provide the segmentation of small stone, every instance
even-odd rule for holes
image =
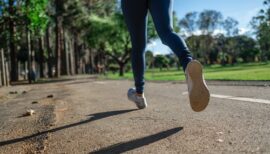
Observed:
[[[48,95],[47,98],[53,98],[55,96],[51,95]]]
[[[232,142],[229,142],[229,145],[232,145]]]
[[[32,104],[38,104],[38,101],[33,101]]]
[[[218,139],[217,142],[222,143],[225,141],[222,139]]]
[[[15,91],[10,91],[9,94],[17,94],[19,92]]]
[[[35,112],[35,111],[31,109],[27,110],[27,112],[23,115],[26,116],[31,116],[36,113]]]
[[[221,132],[216,132],[217,135],[223,135],[225,133]]]

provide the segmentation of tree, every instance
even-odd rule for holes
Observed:
[[[180,69],[180,64],[179,59],[175,54],[171,53],[164,55],[168,58],[169,62],[168,63],[168,68],[171,67],[176,67],[179,71]]]
[[[189,48],[192,52],[194,58],[198,59],[202,57],[202,53],[198,51],[200,51],[200,45],[201,39],[200,41],[200,36],[192,35],[188,37],[187,37],[186,41]]]
[[[129,61],[130,60],[131,46],[131,42],[129,34],[127,30],[126,24],[125,24],[123,15],[118,13],[116,13],[112,18],[114,22],[112,22],[111,26],[112,26],[109,31],[111,31],[107,37],[109,36],[111,39],[108,40],[107,48],[106,53],[108,55],[115,60],[115,61],[119,66],[119,75],[122,76],[123,76],[125,71],[124,70],[126,65]]]
[[[146,64],[148,68],[153,68],[154,66],[154,57],[153,52],[148,50],[148,52],[147,50],[145,54],[146,58]]]
[[[244,35],[239,35],[241,36],[235,36],[234,38],[236,42],[236,47],[235,47],[238,52],[239,56],[239,58],[242,58],[244,62],[254,62],[256,57],[257,56],[259,52],[257,48],[256,49],[256,44],[255,40],[249,37]]]
[[[9,17],[8,21],[9,27],[9,48],[10,52],[11,68],[11,81],[18,81],[18,75],[17,54],[17,50],[15,42],[16,39],[15,38],[16,31],[15,22],[16,9],[15,4],[16,6],[15,0],[9,0],[8,3],[8,9]]]
[[[68,1],[67,3],[63,4],[63,11],[62,16],[63,20],[62,33],[68,35],[68,33],[64,31],[69,31],[70,33],[69,39],[64,36],[61,38],[66,38],[61,40],[64,41],[62,50],[61,63],[62,68],[61,69],[62,74],[67,74],[71,73],[72,74],[76,73],[77,74],[82,72],[81,57],[82,59],[82,48],[81,48],[84,41],[83,34],[88,28],[90,20],[89,18],[90,14],[90,11],[86,9],[86,6],[84,5],[84,1],[80,1],[77,0],[73,1]],[[71,44],[69,45],[71,50],[67,51],[66,48],[67,44],[65,43],[68,39]],[[69,67],[69,63],[72,63],[70,64],[70,68]],[[74,55],[74,57],[72,56],[70,55]]]
[[[89,33],[88,38],[89,45],[98,49],[100,51],[98,52],[103,52],[110,57],[118,64],[119,68],[119,75],[123,77],[126,64],[128,63],[131,57],[130,58],[131,48],[131,42],[130,38],[123,15],[119,12],[116,12],[115,14],[110,17],[105,17],[101,18],[97,16],[91,16],[91,25],[90,23],[91,30],[87,33]],[[157,34],[155,30],[154,32],[154,26],[153,22],[150,17],[149,21],[149,25],[148,28],[151,31],[149,36],[149,40],[153,39],[157,37]]]
[[[213,35],[215,30],[216,30],[221,26],[223,19],[223,17],[221,13],[217,11],[213,10],[205,10],[199,14],[199,18],[197,22],[198,26],[201,31],[203,35],[201,35],[200,47],[203,57],[205,65],[206,64],[213,64],[217,56],[218,55],[216,49],[215,51],[213,47],[214,43],[214,39],[212,35]]]
[[[239,23],[238,21],[230,17],[229,17],[223,22],[223,26],[226,31],[227,36],[233,36],[238,35],[239,31],[238,27],[237,27]]]
[[[258,15],[254,17],[253,18],[251,22],[252,27],[255,29],[255,33],[257,37],[258,42],[260,47],[261,53],[261,60],[266,60],[270,59],[270,37],[269,33],[270,29],[270,0],[265,0],[263,3],[265,7],[265,9],[261,9]]]
[[[99,57],[104,57],[103,52],[92,42],[87,42],[90,40],[94,40],[94,38],[99,38],[99,34],[95,32],[95,29],[91,26],[96,24],[95,23],[95,16],[101,18],[107,19],[108,16],[113,16],[113,13],[115,13],[116,5],[116,0],[107,1],[103,0],[84,0],[80,1],[76,0],[74,1],[69,1],[63,5],[65,9],[63,15],[63,28],[71,34],[70,38],[65,40],[71,40],[68,42],[73,42],[73,50],[67,51],[66,50],[65,54],[73,55],[74,53],[74,58],[70,55],[71,63],[75,62],[70,66],[75,65],[75,70],[76,74],[84,72],[84,68],[87,62],[92,69],[93,67],[93,61],[95,55]],[[72,66],[70,71],[73,72]],[[101,58],[96,59],[99,61]],[[94,17],[93,20],[90,18]],[[66,31],[66,36],[68,34]],[[61,62],[64,63],[65,61]]]
[[[215,39],[215,46],[218,52],[217,59],[218,62],[222,65],[224,65],[228,63],[227,55],[229,54],[227,54],[226,45],[227,37],[224,36],[226,35],[220,34],[216,36]]]
[[[196,12],[190,12],[186,14],[184,18],[182,18],[179,22],[179,26],[183,29],[185,34],[188,36],[189,36],[193,35],[197,28],[197,19],[198,13]]]
[[[34,55],[35,55],[33,50],[31,47],[31,33],[33,37],[34,38],[38,38],[39,42],[39,52],[40,76],[44,78],[44,69],[43,71],[44,57],[43,36],[48,22],[48,18],[46,14],[46,9],[48,2],[47,0],[27,0],[25,3],[22,7],[26,22],[26,35],[28,55],[28,79],[30,84],[32,82],[31,75],[35,70],[35,64],[32,64],[32,60],[33,62],[35,58]]]
[[[55,0],[55,14],[54,18],[55,22],[55,41],[56,45],[55,49],[56,63],[56,72],[55,76],[58,77],[60,77],[61,73],[61,50],[63,46],[62,42],[61,41],[62,22],[63,18],[62,16],[64,8],[63,5],[64,4],[62,0]]]
[[[131,48],[131,42],[130,37],[127,30],[126,25],[125,25],[123,16],[119,14],[116,14],[115,17],[115,21],[118,21],[116,25],[114,25],[119,27],[117,28],[115,28],[113,33],[110,36],[115,38],[109,41],[109,43],[111,43],[112,50],[109,52],[106,53],[113,58],[119,65],[119,75],[121,76],[125,75],[124,74],[125,65],[129,62],[130,58]],[[119,51],[120,49],[120,53]],[[116,39],[118,40],[115,40]]]
[[[160,70],[161,72],[164,67],[166,67],[167,68],[169,64],[169,60],[166,56],[162,55],[156,55],[155,58],[154,63],[156,64],[154,65],[160,68]]]
[[[222,14],[220,12],[213,10],[206,10],[204,11],[199,14],[199,18],[197,22],[199,28],[202,32],[202,33],[206,35],[213,34],[214,30],[215,30],[221,25],[223,18]]]

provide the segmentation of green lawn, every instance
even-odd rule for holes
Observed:
[[[238,64],[233,66],[229,65],[227,66],[215,65],[209,66],[205,66],[204,69],[205,78],[208,80],[270,80],[270,62],[266,63],[258,63]],[[166,70],[160,71],[159,69],[155,69],[147,70],[146,74],[145,75],[146,80],[163,81],[176,81],[183,80],[185,79],[184,74],[181,69],[180,71],[175,69],[176,68],[171,68],[170,70]],[[103,76],[100,78],[115,79],[133,79],[132,72],[129,72],[124,75],[124,77],[119,77],[118,73],[114,74],[112,73],[108,73],[107,76]]]

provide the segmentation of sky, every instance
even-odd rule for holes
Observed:
[[[195,11],[197,12],[201,12],[204,10],[215,10],[219,11],[223,14],[224,18],[228,17],[232,17],[238,21],[239,23],[239,29],[243,31],[243,33],[249,30],[250,28],[249,23],[251,20],[251,18],[257,14],[259,10],[263,8],[263,0],[174,0],[173,10],[177,13],[178,20],[184,17],[186,13]],[[147,50],[150,50],[154,52],[154,54],[162,54],[171,53],[170,49],[162,44],[158,38],[157,40],[153,42],[154,43],[148,45]]]

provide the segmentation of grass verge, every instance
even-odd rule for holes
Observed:
[[[224,66],[218,65],[205,66],[204,69],[204,73],[206,80],[222,80],[231,81],[235,80],[244,81],[255,81],[270,80],[270,62],[266,62],[262,63],[251,63],[231,65]],[[168,70],[164,70],[160,71],[159,69],[148,69],[145,74],[145,79],[147,80],[158,81],[178,81],[185,80],[185,78],[184,74],[182,70],[178,70],[174,68],[172,68]],[[127,72],[123,77],[119,77],[118,73],[112,74],[114,73],[109,72],[106,76],[102,76],[99,78],[112,79],[133,79],[133,77],[132,72]]]

